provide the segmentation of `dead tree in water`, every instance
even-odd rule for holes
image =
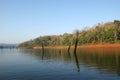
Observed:
[[[42,41],[42,53],[44,53],[44,41]]]
[[[75,41],[74,54],[75,59],[77,68],[78,68],[78,73],[80,70],[79,63],[76,52],[77,48],[78,40],[79,35],[79,31],[77,30],[76,29],[75,34],[76,38]]]
[[[68,51],[69,54],[70,52],[71,47],[73,44],[73,40],[72,38],[69,42]]]
[[[42,41],[42,59],[43,61],[44,53],[44,41]]]
[[[68,54],[70,57],[70,53],[71,43],[68,48]]]
[[[69,54],[70,52],[71,44],[69,44],[68,51]]]
[[[69,43],[68,50],[68,54],[70,57],[70,50],[73,43],[73,39],[71,39]]]
[[[76,37],[75,42],[74,53],[76,53],[78,41],[79,31],[77,30],[75,31]]]

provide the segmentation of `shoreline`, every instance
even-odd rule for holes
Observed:
[[[90,44],[86,45],[80,45],[82,46],[78,45],[77,48],[120,48],[120,44]],[[64,49],[68,49],[68,46],[44,46],[44,48],[51,48]],[[41,49],[43,47],[39,46],[35,46],[35,47],[32,48],[34,49]],[[71,48],[74,48],[74,46],[71,46]]]

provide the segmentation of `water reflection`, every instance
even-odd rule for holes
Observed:
[[[76,64],[78,71],[79,73],[80,71],[80,70],[78,58],[76,52],[74,52],[74,55]]]
[[[42,61],[44,57],[44,50],[42,50]]]
[[[86,49],[83,49],[78,51],[78,53],[79,61],[83,63],[87,66],[92,67],[94,67],[100,71],[100,72],[105,73],[113,73],[111,74],[115,73],[119,75],[120,75],[120,50],[119,49],[111,48],[97,48],[95,49],[90,48]]]
[[[68,50],[60,49],[62,50],[58,49],[45,49],[44,54],[43,54],[41,50],[21,50],[22,52],[23,53],[36,58],[40,60],[43,60],[43,62],[46,60],[50,60],[57,61],[55,60],[59,61],[63,61],[65,63],[74,63],[78,70],[77,69],[78,73],[80,70],[80,66],[83,65],[86,67],[97,69],[100,73],[118,74],[116,75],[120,76],[120,49],[112,48],[94,48],[96,49],[89,48],[85,49],[87,48],[82,48],[84,49],[79,49],[78,48],[77,53],[73,53],[73,52],[72,50],[69,54],[67,51]]]

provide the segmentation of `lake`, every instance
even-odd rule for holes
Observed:
[[[0,80],[120,80],[120,49],[112,48],[84,48],[80,49],[77,49],[77,53],[73,53],[72,49],[69,54],[66,49],[45,49],[44,54],[41,50],[23,49],[0,49]]]

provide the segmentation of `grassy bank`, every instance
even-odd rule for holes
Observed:
[[[120,48],[120,44],[91,44],[87,45],[77,46],[78,50],[80,48]],[[50,48],[63,49],[68,49],[68,46],[44,46],[44,48],[49,48],[50,50]],[[35,46],[35,47],[32,48],[34,49],[41,49],[43,47],[39,46]],[[72,50],[74,47],[75,46],[71,46]]]

